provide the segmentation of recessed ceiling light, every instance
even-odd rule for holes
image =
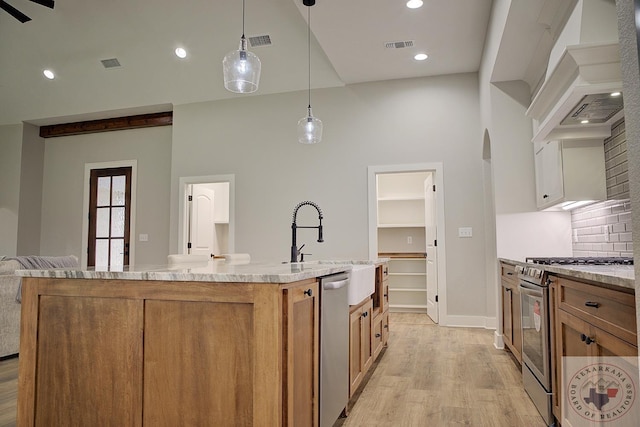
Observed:
[[[420,54],[416,54],[414,57],[415,60],[420,61],[426,60],[428,57],[428,55],[423,53],[418,53]]]
[[[407,7],[413,9],[419,8],[423,5],[423,1],[421,0],[408,0],[406,4]]]
[[[43,72],[44,76],[49,79],[51,79],[51,80],[55,78],[55,75],[52,70],[46,69]]]
[[[175,49],[175,53],[179,58],[184,59],[187,55],[187,53],[185,49],[180,47]]]
[[[609,95],[612,97],[617,97],[621,95],[621,92],[613,92]]]
[[[588,124],[589,122],[589,120],[584,119],[586,120],[581,120],[581,122],[579,123],[584,124]]]

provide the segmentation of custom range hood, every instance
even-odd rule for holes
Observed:
[[[533,138],[533,142],[570,139],[604,139],[611,136],[611,125],[623,116],[622,83],[618,43],[587,43],[578,45],[567,46],[555,67],[549,74],[534,98],[526,114],[536,121],[537,129]]]

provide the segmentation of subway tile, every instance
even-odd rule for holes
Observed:
[[[607,224],[615,224],[619,222],[619,216],[614,214],[615,215],[611,215],[607,216],[606,221]]]
[[[614,246],[614,250],[617,251],[625,251],[627,250],[626,245],[626,243],[622,242],[620,243],[615,243]]]
[[[625,224],[623,223],[616,223],[612,225],[612,232],[616,233],[625,232],[626,230]]]
[[[623,242],[631,242],[632,240],[632,233],[628,232],[624,233],[620,233],[620,241]]]

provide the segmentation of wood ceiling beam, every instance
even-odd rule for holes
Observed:
[[[172,125],[173,112],[165,112],[121,117],[61,124],[42,126],[40,128],[40,137],[47,138],[86,134],[122,130],[152,127]]]

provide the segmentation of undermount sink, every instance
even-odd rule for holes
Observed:
[[[349,305],[356,305],[366,298],[374,293],[375,287],[375,266],[371,264],[353,264],[350,274],[350,281],[348,289],[348,301]]]

